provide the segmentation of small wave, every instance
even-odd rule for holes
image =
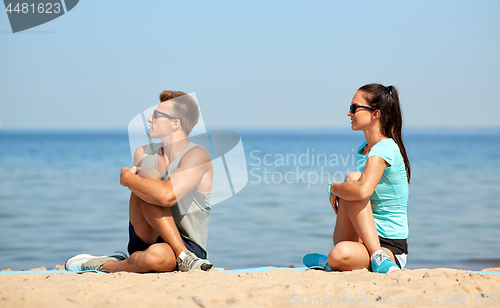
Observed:
[[[469,264],[475,264],[483,266],[494,267],[500,267],[500,259],[467,259],[462,262]]]

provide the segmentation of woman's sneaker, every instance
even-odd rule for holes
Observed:
[[[380,250],[376,252],[375,252],[373,256],[372,255],[371,267],[373,272],[382,273],[386,273],[391,272],[395,270],[399,270],[400,269],[395,263],[391,261],[389,256],[384,252],[384,251]]]
[[[306,254],[303,258],[303,261],[304,265],[310,269],[319,269],[328,271],[332,271],[331,270],[328,263],[328,257],[325,255],[318,253],[308,253],[310,254]]]
[[[106,262],[111,261],[122,261],[128,258],[126,254],[120,251],[118,251],[113,254],[108,256],[94,256],[87,254],[80,254],[73,257],[67,260],[65,264],[65,270],[72,272],[97,271],[102,271],[102,267]]]
[[[207,260],[198,258],[195,254],[190,251],[186,249],[182,252],[181,253],[177,259],[177,262],[179,271],[186,272],[192,269],[200,269],[204,271],[208,271],[213,265]]]

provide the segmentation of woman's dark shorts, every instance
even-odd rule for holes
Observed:
[[[382,248],[383,247],[389,249],[394,255],[396,263],[403,270],[405,266],[407,261],[408,249],[407,240],[405,239],[389,239],[383,238],[379,236],[380,243]]]

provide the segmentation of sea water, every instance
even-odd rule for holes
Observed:
[[[128,203],[130,191],[119,184],[120,167],[131,166],[131,156],[126,131],[0,131],[0,269],[20,270],[44,266],[50,269],[78,253],[104,255],[119,250],[126,251],[128,236]],[[355,151],[364,140],[362,133],[335,131],[277,131],[239,130],[246,157],[248,180],[246,187],[234,196],[213,206],[209,226],[208,241],[209,259],[215,266],[230,269],[263,266],[302,266],[302,255],[311,252],[327,253],[333,246],[332,237],[336,216],[328,201],[327,184],[332,179],[339,181],[355,168]],[[500,185],[500,132],[414,132],[404,134],[412,170],[408,208],[410,235],[408,269],[446,267],[474,270],[500,266],[500,200],[498,196]]]

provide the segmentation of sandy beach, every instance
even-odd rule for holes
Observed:
[[[416,307],[424,306],[479,307],[500,305],[500,274],[467,273],[461,270],[441,268],[396,271],[388,274],[378,274],[363,270],[348,272],[327,272],[314,270],[302,271],[293,271],[277,269],[261,273],[222,273],[214,269],[204,272],[196,270],[186,273],[177,272],[154,274],[113,273],[109,274],[85,273],[25,273],[0,275],[0,307],[213,307],[260,307],[325,306],[340,305],[346,307],[359,307],[377,305]],[[483,270],[500,272],[500,268]]]

